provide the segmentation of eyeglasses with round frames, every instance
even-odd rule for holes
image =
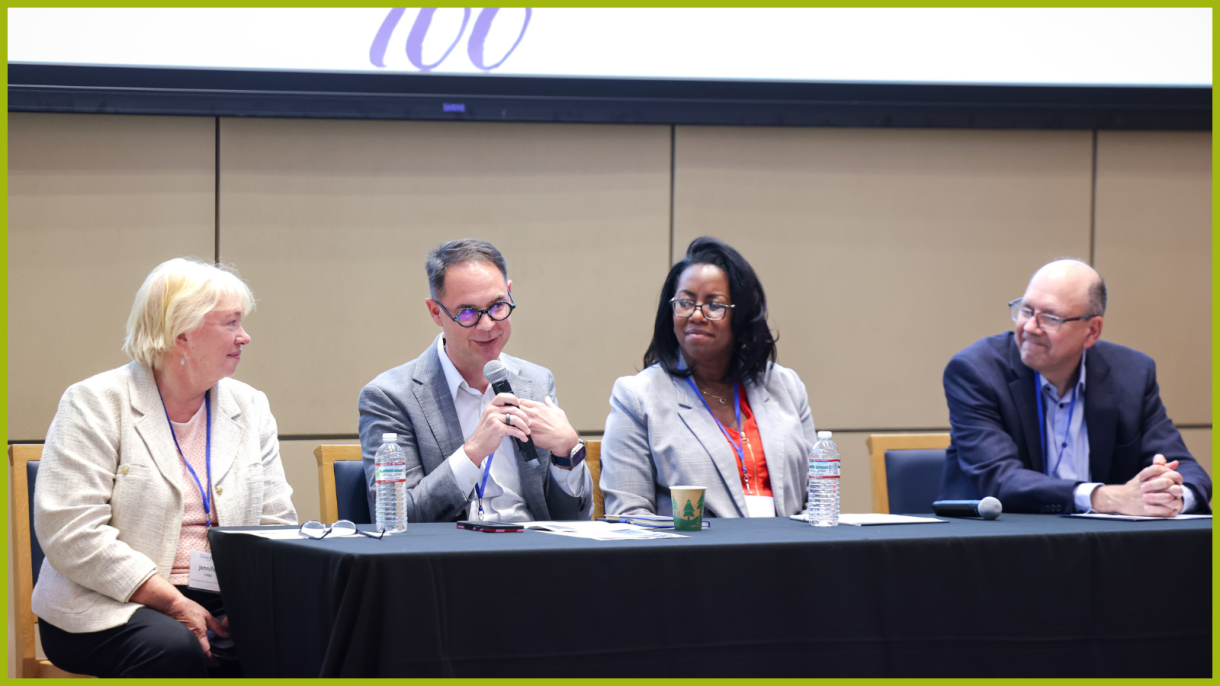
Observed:
[[[385,530],[369,531],[359,530],[354,523],[349,520],[339,520],[328,526],[316,520],[310,520],[301,525],[299,532],[302,536],[317,540],[323,539],[333,533],[337,537],[359,535],[380,540],[385,534]]]
[[[722,320],[728,311],[736,306],[717,302],[709,302],[698,304],[688,299],[674,298],[670,300],[675,316],[686,318],[693,317],[695,310],[700,310],[705,318],[709,320]]]
[[[440,302],[436,301],[439,307],[454,321],[464,328],[470,328],[476,326],[484,314],[494,321],[502,321],[509,318],[516,305],[511,301],[498,301],[482,311],[472,307],[462,308],[456,317],[448,311]]]
[[[1046,313],[1036,312],[1032,309],[1023,305],[1023,298],[1017,298],[1008,303],[1012,320],[1018,324],[1022,324],[1032,317],[1036,317],[1038,326],[1047,333],[1055,333],[1059,331],[1063,323],[1074,321],[1090,319],[1101,315],[1091,314],[1068,318]]]

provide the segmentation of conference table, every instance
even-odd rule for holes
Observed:
[[[249,677],[1087,677],[1205,677],[1211,675],[1212,605],[1211,520],[1130,522],[1005,513],[996,521],[953,519],[933,524],[819,528],[788,519],[712,519],[710,528],[679,539],[600,542],[539,532],[489,533],[460,530],[453,524],[410,524],[407,533],[378,540],[364,537],[276,540],[241,533],[242,527],[212,529],[208,536],[244,674]]]

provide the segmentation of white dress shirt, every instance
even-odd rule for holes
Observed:
[[[1071,481],[1083,481],[1074,490],[1074,506],[1079,513],[1092,511],[1091,497],[1094,490],[1104,484],[1087,481],[1090,477],[1089,462],[1090,451],[1087,424],[1085,420],[1085,386],[1086,380],[1085,357],[1088,353],[1085,349],[1081,359],[1079,378],[1074,388],[1060,397],[1054,386],[1038,373],[1037,377],[1045,415],[1043,430],[1045,471],[1048,475]],[[1183,486],[1183,504],[1182,513],[1190,512],[1196,505],[1194,493],[1190,488]]]
[[[521,494],[520,478],[511,438],[505,437],[495,451],[490,467],[482,500],[484,518],[488,520],[511,522],[532,521],[532,517]],[[470,387],[449,358],[442,337],[438,341],[438,355],[452,396],[464,439],[469,440],[477,426],[484,408],[496,395],[490,384],[482,393]],[[460,446],[447,460],[458,484],[470,501],[467,515],[468,519],[477,519],[479,510],[476,486],[482,480],[488,457],[484,455],[477,466],[465,453],[464,446]],[[565,493],[574,497],[582,497],[586,468],[584,461],[572,470],[564,470],[553,464],[550,465],[551,474]]]

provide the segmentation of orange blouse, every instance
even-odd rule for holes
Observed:
[[[742,415],[741,419],[745,440],[743,451],[746,473],[749,477],[748,482],[740,470],[741,464],[737,463],[738,471],[746,495],[752,495],[773,497],[772,489],[758,426],[748,402],[748,398],[743,387],[740,394]],[[733,438],[730,445],[741,437],[729,428],[729,433]],[[733,451],[735,463],[737,461],[737,455],[735,447]]]

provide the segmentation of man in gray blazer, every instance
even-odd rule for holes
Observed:
[[[592,482],[584,458],[584,445],[555,401],[554,377],[547,369],[501,353],[511,334],[510,314],[514,308],[505,260],[495,247],[482,240],[465,239],[445,243],[430,251],[425,262],[431,295],[424,303],[443,333],[416,359],[379,375],[362,390],[359,400],[359,424],[370,511],[375,516],[374,458],[386,433],[394,433],[406,456],[406,478],[409,522],[454,521],[463,518],[509,521],[589,519],[593,505]],[[496,394],[483,374],[485,363],[498,359],[505,365],[513,392]],[[538,459],[523,454],[515,441],[533,441]]]

